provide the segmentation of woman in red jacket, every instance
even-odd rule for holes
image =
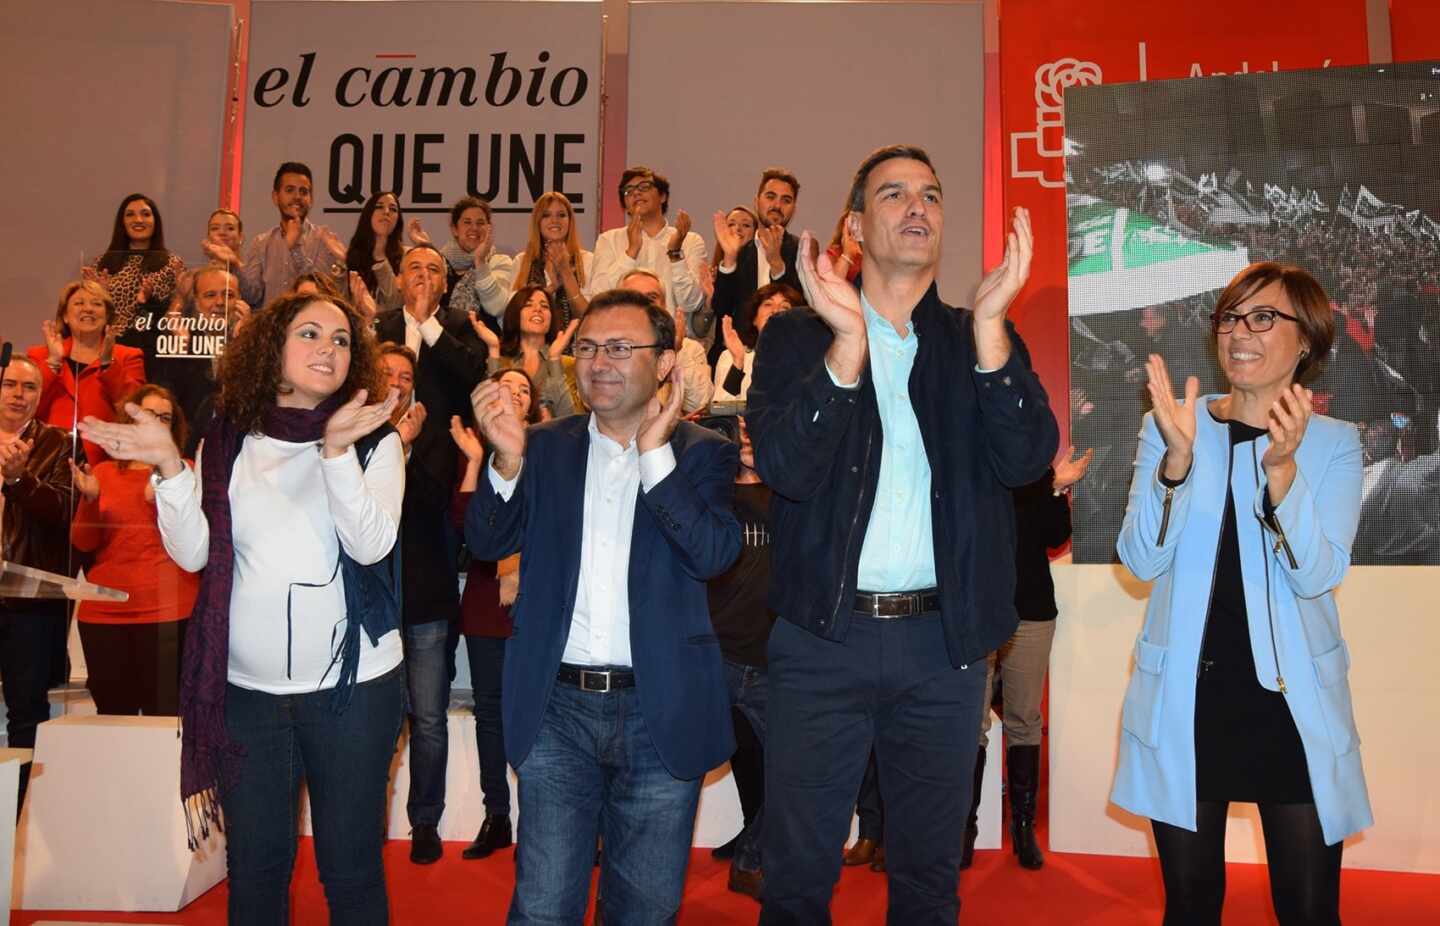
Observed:
[[[110,422],[118,401],[146,381],[142,350],[115,343],[114,301],[99,283],[78,280],[65,285],[60,294],[55,319],[42,322],[43,344],[31,347],[27,354],[42,366],[42,391],[36,417],[45,423],[73,432],[78,421],[89,415]],[[94,466],[107,458],[103,450],[88,440],[83,443],[90,463]]]
[[[179,667],[185,629],[198,591],[200,575],[182,570],[167,554],[159,531],[149,465],[107,460],[93,467],[71,464],[73,484],[80,499],[71,524],[71,543],[79,550],[94,553],[94,564],[86,573],[90,581],[129,592],[129,601],[87,601],[79,603],[77,618],[88,671],[88,685],[100,714],[178,715]],[[168,423],[177,446],[185,446],[187,430],[182,409],[169,390],[154,384],[140,386],[116,406],[116,418],[123,416],[124,402],[133,402]]]

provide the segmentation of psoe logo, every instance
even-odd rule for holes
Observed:
[[[1010,137],[1011,176],[1016,179],[1033,178],[1043,187],[1064,188],[1063,158],[1066,153],[1064,132],[1063,95],[1066,89],[1077,86],[1099,85],[1103,79],[1099,64],[1066,57],[1037,67],[1035,74],[1036,123],[1034,131],[1012,133]],[[1051,179],[1051,173],[1059,173],[1061,179]],[[1058,171],[1050,169],[1058,164]]]

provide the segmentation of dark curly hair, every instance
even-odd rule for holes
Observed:
[[[388,393],[376,341],[369,327],[353,307],[344,299],[326,299],[312,295],[287,294],[278,298],[257,313],[228,340],[216,374],[220,387],[217,411],[246,432],[261,432],[268,411],[282,390],[282,366],[284,349],[289,327],[299,313],[312,303],[327,302],[339,308],[346,316],[351,333],[350,364],[346,379],[337,392],[347,400],[361,389],[366,389],[371,403],[382,401]]]

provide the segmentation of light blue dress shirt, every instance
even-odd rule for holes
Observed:
[[[882,453],[876,494],[858,564],[858,589],[874,592],[894,592],[931,588],[937,585],[930,501],[931,471],[907,386],[919,347],[913,322],[907,324],[907,336],[902,337],[893,325],[877,313],[862,293],[861,299],[869,342],[869,363],[883,430]]]

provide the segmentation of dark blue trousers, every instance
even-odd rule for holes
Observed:
[[[889,887],[888,923],[897,926],[955,925],[959,916],[958,869],[969,808],[986,672],[985,660],[957,668],[950,665],[938,613],[898,619],[853,616],[845,641],[827,641],[783,619],[776,623],[769,642],[768,741],[777,747],[766,751],[766,801],[763,848],[766,882],[761,924],[830,924],[829,906],[860,783],[873,747],[885,810],[884,839]]]

